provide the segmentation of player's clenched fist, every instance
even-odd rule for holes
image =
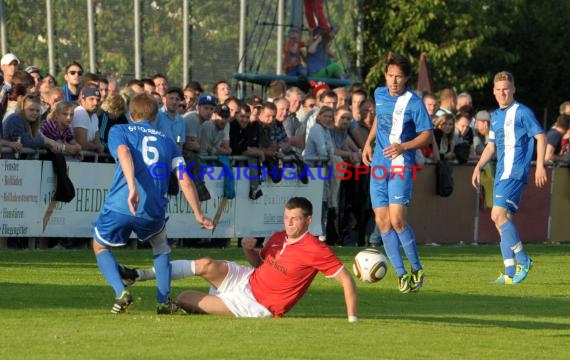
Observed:
[[[251,237],[245,237],[244,239],[243,237],[241,244],[243,249],[249,250],[253,250],[255,248],[257,241],[255,238]]]

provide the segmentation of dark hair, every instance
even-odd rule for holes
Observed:
[[[307,93],[303,98],[301,102],[303,106],[305,105],[306,101],[312,99],[316,100],[316,99],[315,95],[311,93]]]
[[[152,79],[153,81],[159,78],[164,78],[162,79],[168,80],[166,76],[167,75],[165,75],[161,73],[158,73],[154,75],[153,74]]]
[[[411,75],[411,69],[412,69],[410,61],[405,57],[403,55],[392,53],[390,57],[388,59],[386,66],[386,71],[388,68],[388,66],[393,65],[398,66],[404,74],[404,76],[408,77],[408,79]]]
[[[82,78],[82,87],[87,87],[93,85],[95,85],[91,83],[97,83],[97,87],[100,80],[100,76],[94,73],[88,72],[84,74]]]
[[[140,80],[138,79],[132,79],[127,83],[127,87],[130,87],[134,85],[138,86],[142,88],[144,87],[144,83]]]
[[[143,88],[144,86],[144,85],[148,85],[154,87],[155,87],[155,85],[152,79],[150,78],[144,78],[140,80],[143,83]]]
[[[326,97],[331,97],[337,100],[338,100],[338,95],[332,90],[325,90],[319,94],[319,99],[317,99],[321,102],[323,102]]]
[[[75,61],[72,61],[66,65],[65,69],[65,73],[66,75],[68,71],[71,66],[75,66],[79,67],[82,72],[83,70],[83,68],[79,62]]]
[[[153,121],[158,113],[158,106],[156,101],[153,96],[145,93],[134,95],[130,100],[129,109],[131,116],[134,120],[148,120]]]
[[[313,212],[313,208],[312,204],[307,198],[303,197],[293,197],[288,200],[285,206],[286,209],[290,210],[297,209],[301,209],[305,217],[310,216],[312,216]]]
[[[570,116],[568,115],[562,114],[560,115],[559,115],[556,121],[555,125],[566,131],[567,131],[570,125]]]
[[[274,103],[266,101],[262,105],[262,110],[267,108],[271,110],[276,112],[277,110],[277,109]]]
[[[184,98],[184,95],[182,89],[178,87],[174,87],[172,88],[168,88],[165,94],[166,95],[173,93],[177,93],[181,100],[185,99]]]

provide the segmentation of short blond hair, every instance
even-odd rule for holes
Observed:
[[[150,95],[145,93],[134,95],[134,97],[131,100],[129,106],[130,113],[133,120],[138,121],[145,120],[154,121],[156,116],[158,112],[158,106],[155,99]]]
[[[500,71],[502,72],[498,72],[494,77],[494,79],[493,83],[496,83],[500,81],[509,81],[514,87],[515,82],[514,77],[510,72],[504,71]]]

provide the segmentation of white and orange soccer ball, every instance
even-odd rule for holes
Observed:
[[[366,249],[361,251],[355,256],[353,264],[353,271],[356,277],[361,281],[374,283],[382,279],[386,275],[388,267],[388,261],[384,254],[375,249]]]

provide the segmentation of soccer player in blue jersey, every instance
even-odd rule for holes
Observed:
[[[147,94],[140,94],[132,98],[129,109],[133,123],[113,126],[109,132],[108,141],[109,149],[117,164],[112,183],[99,216],[94,223],[94,232],[93,248],[100,272],[115,291],[115,302],[110,312],[116,314],[124,312],[133,300],[122,281],[116,260],[109,249],[126,245],[133,231],[141,241],[149,241],[152,247],[154,267],[156,271],[158,314],[166,314],[174,312],[176,308],[169,298],[171,276],[170,259],[171,250],[167,242],[165,212],[168,201],[166,194],[168,187],[168,176],[157,176],[157,171],[164,166],[164,174],[169,174],[170,169],[178,169],[179,163],[184,162],[181,152],[175,142],[153,127],[150,123],[156,116],[158,109],[156,102],[153,97]],[[207,229],[213,228],[212,221],[203,215],[195,188],[186,173],[182,172],[179,176],[180,188],[193,211],[197,222]]]
[[[498,284],[517,284],[525,279],[533,264],[532,260],[525,252],[517,230],[512,221],[512,216],[516,213],[527,180],[533,154],[535,139],[537,154],[535,176],[535,185],[540,188],[546,184],[547,178],[544,166],[544,158],[546,146],[546,138],[543,130],[533,113],[528,107],[514,100],[515,86],[513,75],[505,71],[495,74],[493,92],[499,107],[491,116],[491,124],[488,143],[483,152],[473,172],[472,183],[476,189],[480,182],[481,170],[491,159],[494,153],[498,153],[494,187],[494,197],[491,217],[500,235],[500,246],[506,273],[500,275],[494,282]]]
[[[403,293],[419,290],[423,284],[424,273],[417,250],[415,237],[412,229],[406,221],[406,209],[411,200],[412,192],[413,172],[415,164],[415,151],[431,142],[433,128],[431,119],[421,99],[407,87],[411,72],[411,65],[408,58],[394,53],[388,60],[385,74],[386,86],[376,88],[374,94],[376,109],[376,118],[363,149],[363,162],[371,168],[370,193],[376,224],[381,233],[385,251],[399,278],[398,288]],[[400,243],[411,265],[411,275],[406,271],[400,249]],[[375,175],[375,166],[393,171],[389,176]],[[374,153],[371,145],[375,140]],[[403,176],[397,173],[403,170]]]

